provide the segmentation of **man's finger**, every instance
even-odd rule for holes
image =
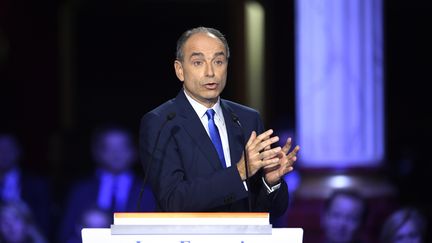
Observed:
[[[256,146],[255,149],[255,150],[259,152],[265,150],[269,150],[264,148],[268,147],[271,148],[271,146],[270,145],[275,143],[279,141],[279,137],[275,136],[263,141]]]
[[[274,157],[278,158],[276,159],[281,159],[277,156],[276,156],[281,150],[281,148],[280,147],[277,147],[273,148],[269,150],[264,151],[260,153],[260,159],[264,160],[268,159],[272,159]]]
[[[292,140],[291,137],[289,137],[286,142],[282,149],[282,151],[285,153],[283,154],[287,154],[290,149],[292,144]]]
[[[249,147],[252,143],[256,137],[256,132],[254,131],[253,130],[246,144],[246,147]]]
[[[297,153],[300,149],[300,147],[298,145],[286,156],[290,159],[292,157],[297,155]]]
[[[270,166],[270,167],[274,166],[279,165],[279,158],[276,157],[274,158],[263,160],[261,161],[262,165],[261,167],[263,167]]]
[[[266,137],[270,137],[271,135],[272,133],[273,135],[273,130],[271,129],[268,130],[262,133],[257,136],[256,137],[252,142],[251,145],[252,148],[254,148],[260,143],[264,140],[265,140]]]

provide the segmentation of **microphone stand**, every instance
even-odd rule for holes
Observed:
[[[176,116],[176,113],[172,112],[167,115],[165,120],[160,127],[158,131],[157,138],[156,136],[155,144],[152,151],[150,159],[146,168],[144,177],[137,204],[137,211],[141,210],[140,209],[140,206],[144,190],[147,180],[150,169],[152,166],[154,155],[155,152],[160,138],[161,132],[165,125]]]
[[[246,154],[246,144],[244,144],[243,149],[243,154],[245,167],[246,177],[245,181],[246,183],[248,194],[248,209],[250,213],[252,210],[252,205],[251,188],[250,186],[249,175],[248,160]],[[241,128],[242,132],[243,144],[245,141],[244,131],[242,126],[237,115],[233,113],[232,114],[232,118],[235,123]]]

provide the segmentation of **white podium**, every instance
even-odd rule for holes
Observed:
[[[157,243],[210,243],[215,242],[234,243],[260,243],[265,242],[270,243],[301,243],[303,238],[303,229],[299,228],[273,228],[269,222],[269,213],[114,213],[114,222],[111,228],[83,228],[82,233],[83,243],[142,243],[146,242]]]

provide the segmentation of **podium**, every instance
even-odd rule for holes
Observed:
[[[260,243],[264,242],[279,243],[301,243],[303,238],[303,228],[273,228],[269,221],[269,213],[114,213],[114,221],[110,228],[85,228],[81,231],[83,243],[98,243],[102,242],[111,243],[142,243],[146,242],[157,243],[210,243],[214,242],[235,243]]]

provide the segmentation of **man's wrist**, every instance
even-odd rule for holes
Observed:
[[[263,184],[264,184],[267,190],[267,191],[269,194],[275,191],[280,188],[281,184],[281,182],[279,182],[276,184],[272,186],[269,186],[265,180],[265,179],[266,178],[262,177]]]

